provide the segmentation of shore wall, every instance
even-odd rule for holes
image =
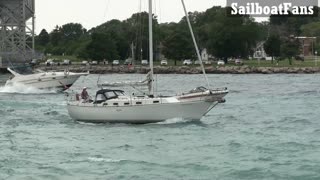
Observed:
[[[299,74],[307,74],[320,73],[320,67],[260,67],[238,66],[234,66],[218,67],[208,66],[205,71],[209,74],[272,74],[276,73]],[[51,67],[43,66],[39,69],[46,70],[51,70],[56,71],[60,70],[62,71],[67,68],[73,72],[84,72],[89,71],[93,74],[102,74],[117,73],[121,74],[134,73],[138,73],[145,74],[150,70],[149,67],[143,66],[130,67],[126,66],[98,66],[100,65],[94,66],[83,66],[76,65],[72,66],[49,66]],[[183,66],[156,66],[153,71],[158,74],[201,74],[202,72],[201,67]]]

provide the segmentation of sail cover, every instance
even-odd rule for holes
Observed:
[[[134,87],[143,86],[150,86],[150,85],[152,81],[151,76],[151,72],[149,72],[146,76],[146,78],[144,80],[140,81],[132,81],[116,82],[105,82],[97,85],[100,87],[117,87],[130,86]]]

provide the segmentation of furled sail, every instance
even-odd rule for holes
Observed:
[[[146,76],[146,78],[144,80],[140,81],[132,81],[116,82],[105,82],[97,85],[100,87],[117,87],[130,86],[134,87],[143,86],[150,86],[150,85],[152,81],[151,77],[151,73],[149,72]]]

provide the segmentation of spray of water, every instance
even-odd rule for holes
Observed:
[[[165,121],[157,123],[155,124],[161,124],[165,125],[170,124],[175,124],[186,123],[191,122],[194,120],[179,118],[171,118],[173,119],[169,119]]]
[[[57,89],[39,89],[31,86],[27,86],[23,84],[14,84],[12,85],[0,86],[0,93],[20,94],[50,94],[59,92],[59,90]]]

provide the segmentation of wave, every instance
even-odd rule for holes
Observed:
[[[121,149],[127,149],[125,150],[132,148],[133,148],[133,146],[126,144],[121,146],[115,147]]]
[[[121,162],[122,161],[126,161],[122,159],[117,160],[115,159],[101,158],[93,157],[89,157],[88,160],[92,162],[101,162],[116,163]]]
[[[172,124],[183,123],[190,122],[190,120],[188,120],[181,118],[172,118],[174,119],[169,119],[162,122],[156,123],[157,124]]]
[[[0,93],[17,94],[50,94],[57,93],[58,91],[58,89],[39,89],[31,86],[27,86],[23,84],[12,84],[14,85],[6,86],[1,86],[0,89]]]
[[[58,111],[47,111],[49,112],[44,112],[44,115],[56,116],[60,114],[59,113]]]

